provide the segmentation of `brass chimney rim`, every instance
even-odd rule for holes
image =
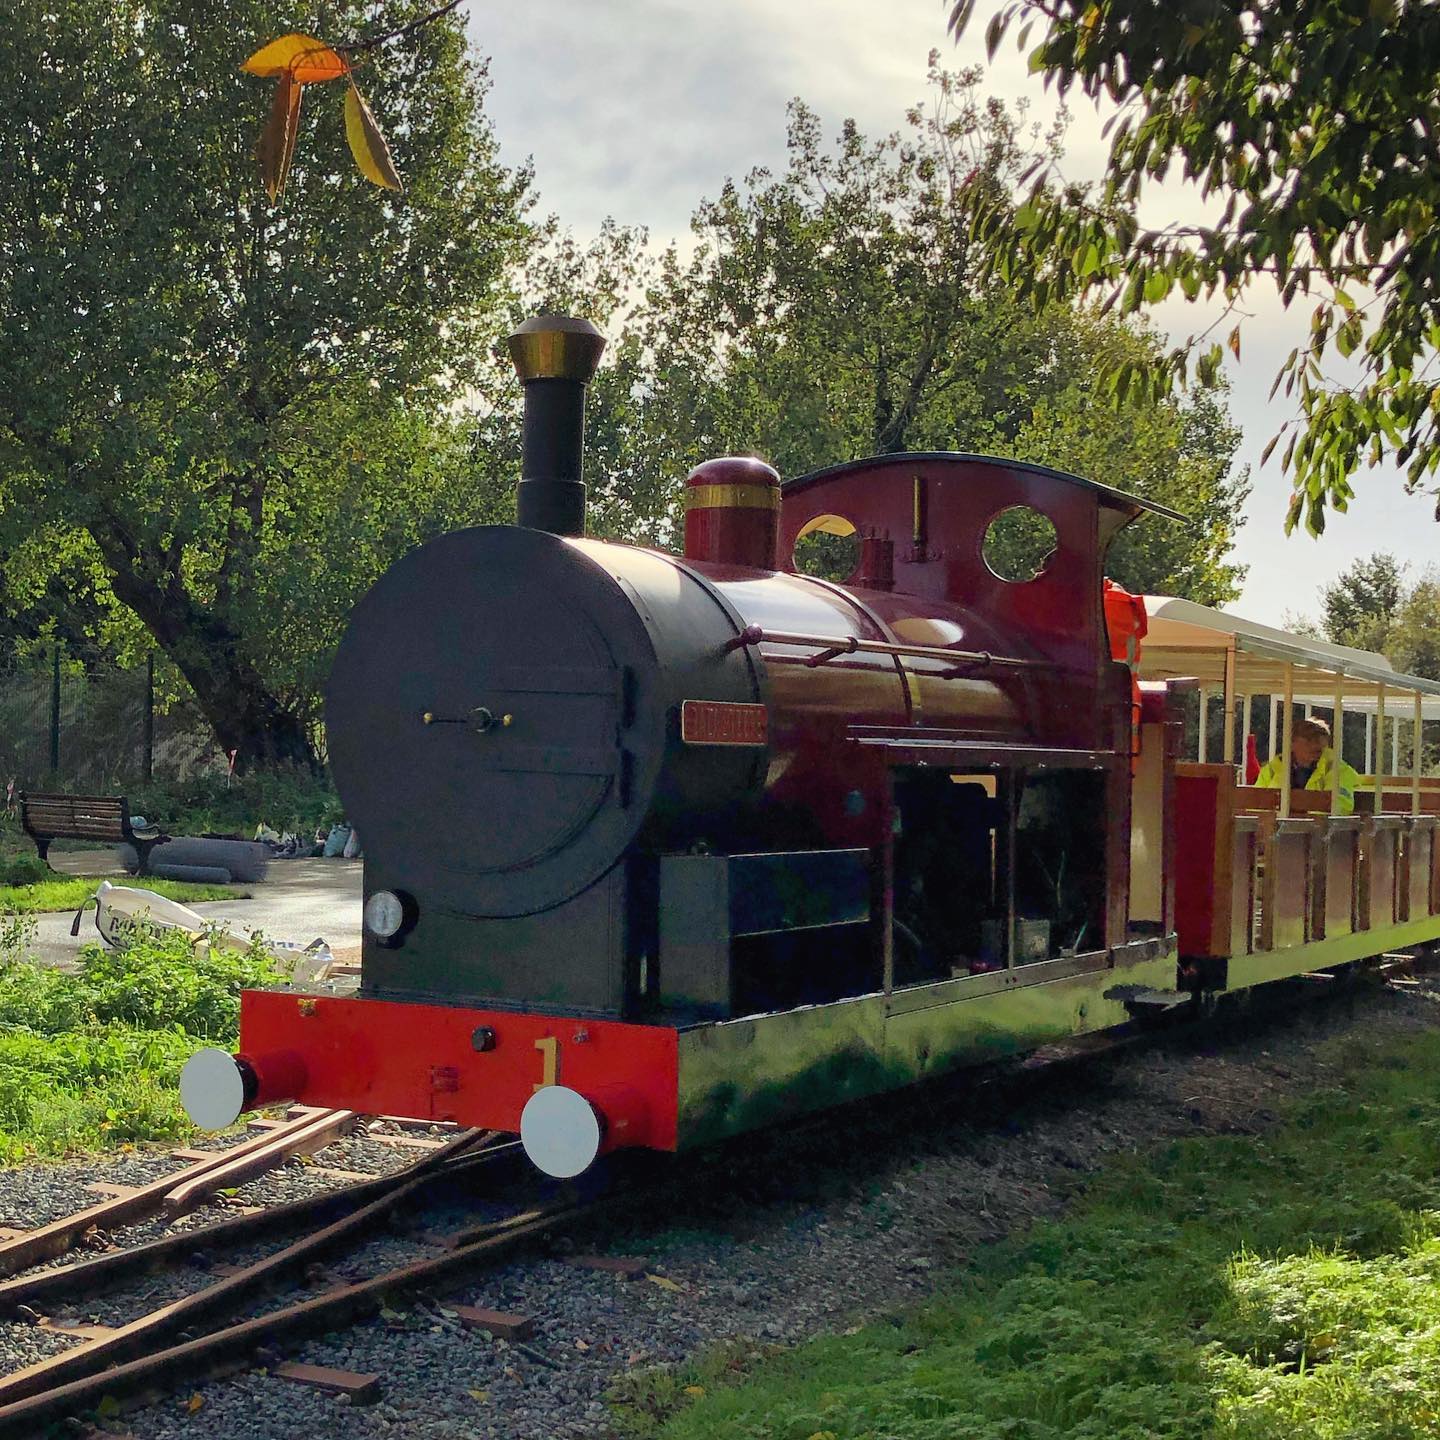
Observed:
[[[582,318],[557,314],[541,314],[526,320],[509,336],[507,341],[513,364],[522,383],[537,379],[564,379],[587,384],[594,374],[607,341],[606,337],[589,321]]]

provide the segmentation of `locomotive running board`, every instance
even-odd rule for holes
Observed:
[[[1128,753],[1105,750],[1034,746],[1000,742],[964,731],[921,727],[892,727],[850,724],[845,735],[851,743],[884,751],[889,765],[942,763],[947,760],[983,768],[1033,766],[1057,768],[1105,769],[1130,760]]]

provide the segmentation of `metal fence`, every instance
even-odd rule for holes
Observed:
[[[183,691],[165,661],[153,657],[133,669],[87,668],[58,650],[38,655],[18,655],[0,651],[0,789],[12,782],[16,789],[52,787],[94,792],[121,790],[154,781],[181,780],[215,763],[216,752],[208,730],[191,702],[164,698]]]

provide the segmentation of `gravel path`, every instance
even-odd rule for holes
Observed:
[[[1332,1064],[1317,1053],[1318,1042],[1346,1032],[1367,1049],[1416,1028],[1440,1025],[1440,990],[1369,991],[1201,1038],[1179,1036],[1068,1067],[1014,1076],[967,1076],[925,1095],[923,1106],[890,1100],[797,1133],[752,1138],[700,1160],[683,1223],[586,1237],[527,1255],[442,1299],[408,1304],[375,1322],[304,1344],[288,1358],[383,1376],[384,1398],[364,1409],[255,1371],[210,1383],[110,1424],[136,1440],[373,1440],[520,1440],[615,1433],[604,1393],[625,1374],[675,1362],[722,1341],[781,1346],[874,1317],[922,1296],[980,1246],[1061,1207],[1103,1159],[1173,1136],[1262,1130],[1286,1097],[1332,1083]],[[0,1211],[19,1215],[32,1206],[73,1210],[77,1184],[160,1163],[149,1156],[0,1173]],[[537,1332],[521,1345],[462,1330],[446,1300],[532,1315]],[[330,1267],[332,1275],[356,1274],[434,1254],[406,1235],[387,1234]],[[0,1366],[10,1370],[51,1352],[56,1339],[19,1325],[0,1326]],[[578,1268],[566,1260],[573,1245],[646,1258],[646,1273],[634,1280]],[[266,1198],[288,1198],[313,1179],[293,1164],[267,1182]],[[381,1163],[364,1140],[349,1142],[346,1161],[324,1152],[322,1162],[360,1170]],[[461,1213],[438,1206],[411,1220],[439,1231],[458,1223]]]

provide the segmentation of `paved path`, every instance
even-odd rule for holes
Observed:
[[[361,939],[362,861],[335,859],[272,860],[265,881],[246,886],[253,898],[197,903],[189,907],[208,919],[232,921],[278,939],[307,944],[319,935],[338,957],[343,950],[357,955]],[[44,962],[62,964],[73,959],[81,943],[97,938],[92,913],[85,918],[78,938],[69,935],[74,912],[36,916],[38,935],[33,953]],[[115,858],[110,851],[51,853],[53,868],[70,874],[110,878],[113,883],[143,887],[145,881],[118,874]]]

